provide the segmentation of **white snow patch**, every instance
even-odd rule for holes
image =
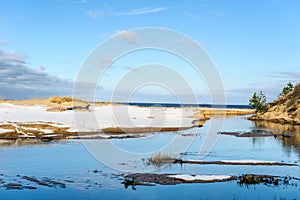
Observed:
[[[29,127],[22,127],[22,129],[26,130],[30,130],[37,131],[41,132],[45,134],[49,134],[54,133],[54,131],[50,129],[45,129],[37,128],[31,127],[33,128]]]
[[[115,106],[111,105],[105,106],[94,106],[91,112],[74,111],[54,112],[48,112],[46,107],[42,106],[22,106],[5,103],[0,103],[0,116],[1,122],[5,122],[38,123],[55,123],[55,126],[60,127],[69,127],[69,130],[76,132],[82,131],[83,132],[98,131],[104,128],[111,127],[185,127],[192,126],[192,121],[195,120],[189,116],[193,116],[194,112],[193,108],[175,108],[153,107],[141,107],[122,105]]]
[[[0,139],[0,146],[2,144],[6,144],[11,142],[11,140]]]
[[[58,134],[52,134],[48,135],[43,135],[43,137],[57,137],[61,135]]]
[[[30,130],[39,131],[39,129],[37,128],[23,127],[21,128],[25,130]]]
[[[12,132],[14,132],[14,130],[8,129],[6,129],[0,128],[0,134]]]
[[[179,174],[177,175],[171,175],[167,177],[169,177],[183,180],[190,181],[194,181],[198,180],[202,181],[206,181],[221,180],[225,180],[230,178],[233,176],[225,175],[195,175],[183,174]]]
[[[54,133],[54,131],[50,129],[40,129],[39,131],[43,132],[45,134],[49,134]]]
[[[190,159],[186,161],[193,162],[204,162],[204,160],[196,160]]]
[[[274,161],[270,161],[256,160],[248,159],[250,160],[222,160],[219,162],[228,163],[244,163],[249,164],[254,163],[252,164],[267,163],[275,163]]]

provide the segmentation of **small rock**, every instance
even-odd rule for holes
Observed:
[[[3,186],[7,189],[5,190],[14,190],[12,189],[18,190],[22,190],[23,188],[24,187],[20,184],[16,183],[9,183]]]
[[[29,189],[33,190],[38,189],[36,187],[32,186],[23,186],[24,189]]]

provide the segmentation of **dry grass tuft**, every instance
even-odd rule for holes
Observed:
[[[53,96],[48,99],[48,107],[47,111],[55,112],[59,112],[67,110],[89,110],[89,103],[85,101],[78,99],[77,99],[70,97],[63,97]]]
[[[173,157],[169,154],[163,154],[159,153],[157,154],[152,156],[148,159],[148,163],[151,164],[155,165],[156,166],[162,166],[163,164],[174,163],[174,161],[177,159]]]
[[[73,100],[73,98],[71,97],[63,97],[53,96],[49,98],[49,102],[51,103],[60,104],[67,102],[72,102]]]

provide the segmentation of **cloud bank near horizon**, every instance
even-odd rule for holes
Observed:
[[[17,52],[11,51],[5,51],[0,49],[0,94],[1,98],[6,99],[23,99],[39,97],[48,97],[52,95],[71,95],[72,89],[72,82],[62,79],[43,70],[43,68],[38,69],[30,68],[27,62],[29,58],[27,56]]]
[[[29,58],[25,55],[14,51],[7,51],[0,49],[0,98],[5,99],[16,99],[41,98],[47,98],[54,95],[63,96],[72,96],[73,88],[73,82],[61,78],[55,75],[53,75],[45,71],[45,67],[33,68],[29,66],[28,62]],[[280,90],[286,83],[286,77],[296,80],[299,80],[299,72],[292,72],[289,71],[285,72],[275,72],[270,75],[279,80],[280,83],[275,84],[273,83],[265,84],[264,87],[255,85],[250,88],[244,88],[226,89],[227,103],[247,104],[247,101],[252,93],[260,90],[264,91],[271,101],[277,97]],[[144,92],[137,95],[131,100],[144,102],[148,101],[155,102],[176,102],[176,98],[172,95],[156,92]],[[95,101],[111,101],[111,92],[99,87],[96,91],[96,97]],[[199,103],[209,103],[210,99],[209,96],[202,94],[197,94]],[[102,58],[109,62],[110,58]],[[240,102],[237,102],[233,99],[240,99]],[[131,71],[135,69],[127,69]],[[285,81],[281,80],[285,77]],[[127,36],[125,39],[128,40]]]

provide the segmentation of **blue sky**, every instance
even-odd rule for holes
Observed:
[[[251,1],[225,0],[161,1],[123,1],[63,0],[42,1],[26,0],[2,0],[0,4],[0,97],[5,98],[21,98],[44,97],[55,95],[71,95],[72,85],[82,64],[92,50],[117,32],[146,27],[159,27],[171,29],[180,32],[197,41],[203,46],[215,64],[222,78],[228,104],[247,104],[249,97],[255,91],[264,91],[270,101],[276,98],[282,87],[289,81],[295,83],[299,82],[300,74],[300,2],[296,0],[255,0]],[[121,75],[143,61],[148,62],[142,55],[136,54],[120,60],[115,65],[122,66],[109,71],[99,92],[99,99],[105,101],[110,99],[111,82],[116,82]],[[174,101],[164,90],[145,87],[136,97],[136,101]],[[196,77],[189,77],[191,83],[199,95],[199,103],[210,103],[204,83],[197,83]],[[155,57],[163,57],[162,64],[168,59],[174,68],[183,74],[189,72],[181,69],[182,63],[168,56],[161,56],[157,53],[149,53]],[[138,56],[139,62],[134,61]],[[143,55],[150,54],[146,51]]]

